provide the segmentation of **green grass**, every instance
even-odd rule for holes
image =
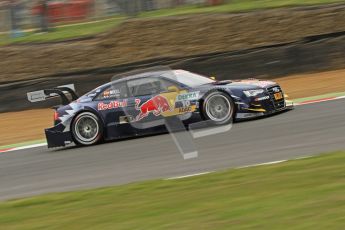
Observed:
[[[7,35],[0,35],[0,45],[3,45],[11,43],[19,43],[38,42],[61,41],[74,38],[85,37],[99,34],[117,26],[119,24],[124,20],[124,17],[115,17],[110,19],[94,22],[83,24],[75,24],[58,27],[54,28],[52,32],[46,33],[26,32],[23,37],[15,38],[11,38]]]
[[[344,2],[344,0],[290,0],[229,0],[228,3],[216,6],[211,6],[207,7],[201,6],[184,6],[178,7],[171,9],[165,9],[154,11],[142,13],[138,17],[156,17],[171,16],[185,14],[208,13],[222,13],[239,12],[243,12],[264,9],[276,8],[296,6],[302,6],[313,5],[326,4],[331,3]]]
[[[176,180],[158,180],[87,191],[53,194],[18,200],[8,201],[0,204],[0,229],[140,229],[256,229],[343,229],[345,221],[345,152],[339,152],[306,159],[292,161],[274,165],[237,169],[200,176]]]
[[[272,8],[293,6],[308,5],[322,4],[338,2],[345,2],[340,0],[303,0],[305,1],[297,0],[232,0],[227,3],[222,5],[206,7],[204,6],[183,6],[170,9],[165,9],[142,13],[137,16],[140,18],[148,18],[170,16],[186,14],[207,13],[220,13],[237,12],[250,11],[254,10]],[[125,18],[121,16],[118,16],[106,21],[95,22],[90,24],[76,25],[71,25],[69,26],[56,28],[55,31],[45,34],[39,34],[31,32],[27,32],[25,36],[13,39],[8,37],[7,35],[0,35],[0,45],[4,45],[14,43],[44,42],[57,41],[94,35],[104,32],[119,25]]]

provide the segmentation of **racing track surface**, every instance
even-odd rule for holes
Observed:
[[[150,179],[165,178],[235,167],[299,157],[330,151],[345,149],[345,100],[340,100],[302,106],[298,106],[295,110],[272,117],[246,122],[236,123],[230,132],[202,138],[196,140],[199,152],[199,157],[195,159],[183,160],[169,134],[115,142],[84,148],[72,148],[56,150],[49,150],[45,147],[6,153],[0,155],[0,200],[50,192],[64,191],[120,184]]]

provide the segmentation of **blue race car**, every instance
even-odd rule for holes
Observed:
[[[64,146],[73,142],[78,145],[92,145],[102,141],[166,132],[166,128],[161,120],[172,118],[178,118],[185,124],[206,120],[215,125],[224,125],[236,120],[258,117],[275,113],[292,108],[294,106],[288,103],[280,86],[274,82],[253,79],[243,80],[233,80],[219,81],[183,70],[154,70],[119,78],[101,86],[80,97],[77,96],[74,90],[74,85],[61,86],[53,89],[42,90],[28,93],[28,99],[32,102],[40,101],[59,96],[62,100],[62,105],[55,107],[54,122],[54,127],[45,130],[48,148]]]

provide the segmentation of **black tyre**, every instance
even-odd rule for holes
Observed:
[[[211,120],[213,123],[219,125],[231,123],[235,113],[235,108],[234,103],[232,99],[228,94],[218,91],[214,91],[206,95],[206,96],[203,102],[203,106],[202,108],[204,117],[208,120]]]
[[[90,112],[83,112],[79,114],[78,114],[73,121],[72,125],[72,129],[73,137],[76,143],[76,144],[83,145],[92,145],[97,143],[101,141],[102,140],[103,132],[103,128],[99,119],[96,115]]]

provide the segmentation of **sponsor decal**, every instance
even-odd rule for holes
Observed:
[[[179,101],[184,101],[197,100],[199,97],[199,91],[195,92],[193,92],[181,94],[177,95],[176,101],[178,102]]]
[[[45,100],[46,97],[44,91],[42,90],[34,92],[32,92],[28,93],[27,95],[30,102],[36,102]]]
[[[112,90],[108,89],[110,90],[106,90],[103,92],[103,96],[104,98],[115,97],[119,97],[120,95],[120,90],[116,89],[110,89]]]
[[[108,103],[104,103],[102,102],[98,103],[98,110],[102,111],[103,110],[109,110],[118,108],[122,108],[127,106],[127,100],[122,100],[124,101],[112,101]]]
[[[183,107],[179,108],[179,113],[183,113],[192,112],[192,106],[187,106],[189,107]]]
[[[269,96],[265,96],[263,97],[255,98],[255,101],[261,101],[270,99],[270,97]]]
[[[167,98],[163,96],[159,95],[157,95],[148,100],[140,105],[141,100],[139,99],[137,99],[135,100],[136,104],[136,109],[140,111],[136,118],[136,121],[138,121],[146,117],[151,113],[155,115],[156,116],[158,116],[165,112],[170,111],[172,111],[172,108],[171,108]]]

